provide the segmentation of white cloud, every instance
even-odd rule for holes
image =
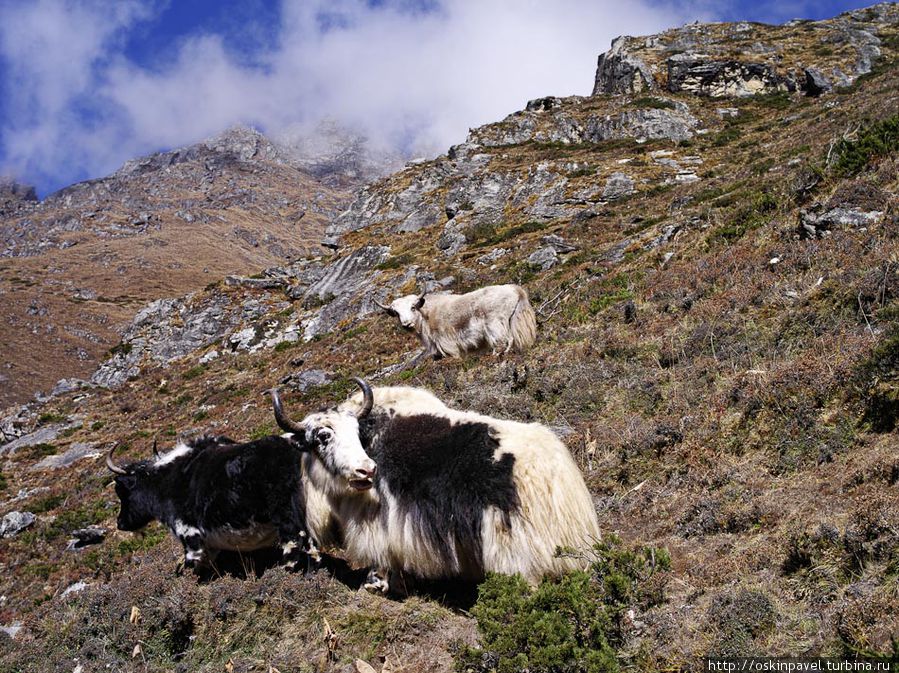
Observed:
[[[2,126],[7,168],[33,179],[58,182],[76,175],[102,175],[137,154],[196,141],[235,123],[253,123],[272,133],[329,116],[361,129],[382,143],[436,153],[465,138],[468,128],[501,118],[538,95],[590,94],[597,57],[617,34],[648,34],[693,18],[656,2],[608,0],[446,0],[428,12],[400,0],[371,7],[360,0],[284,0],[276,45],[249,61],[228,48],[229,36],[197,32],[152,70],[129,61],[122,53],[121,37],[160,8],[134,0],[112,4],[89,0],[41,0],[23,7],[0,10],[0,52],[14,78],[9,117]]]

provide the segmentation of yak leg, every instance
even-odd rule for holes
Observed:
[[[390,589],[389,580],[389,571],[385,569],[372,569],[368,574],[365,581],[362,586],[366,590],[372,593],[376,593],[387,594]]]
[[[292,569],[296,568],[298,562],[305,554],[309,554],[309,537],[304,527],[303,504],[300,500],[299,492],[296,488],[288,509],[272,519],[277,530],[282,552],[282,560],[287,568]]]

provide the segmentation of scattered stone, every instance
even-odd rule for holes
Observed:
[[[288,287],[286,278],[255,278],[232,276],[225,276],[225,284],[229,286],[237,286],[256,289],[279,289]]]
[[[67,596],[74,594],[79,593],[91,585],[83,580],[78,581],[70,585],[62,592],[61,597],[64,598]]]
[[[60,432],[68,426],[61,424],[53,424],[44,426],[29,434],[20,437],[0,447],[0,455],[7,454],[12,456],[20,449],[54,441],[58,437]]]
[[[610,200],[618,199],[635,193],[635,184],[633,179],[624,173],[616,172],[610,175],[605,184],[602,195],[603,199]]]
[[[68,467],[80,460],[87,458],[98,458],[103,452],[96,449],[96,445],[89,443],[74,443],[71,448],[61,454],[47,456],[29,468],[29,471],[54,470]]]
[[[23,626],[22,622],[16,621],[8,625],[0,626],[0,632],[7,634],[11,638],[15,639],[20,631],[22,630]]]
[[[72,531],[72,538],[67,546],[67,550],[79,550],[88,546],[101,543],[105,539],[106,529],[98,526],[91,526],[86,528]]]
[[[507,254],[508,254],[509,250],[504,248],[495,248],[488,253],[477,258],[478,263],[482,265],[488,266]]]
[[[800,210],[800,233],[806,237],[820,237],[825,236],[832,230],[840,228],[852,228],[857,229],[876,225],[881,221],[884,215],[883,211],[865,211],[855,208],[837,207],[818,213],[807,210]]]
[[[548,234],[540,238],[542,242],[555,249],[556,252],[560,254],[566,254],[578,250],[579,246],[566,242],[561,236],[554,234]]]
[[[717,108],[716,111],[720,118],[724,119],[727,118],[735,118],[739,116],[740,110],[737,108],[727,107],[729,108]]]
[[[79,300],[90,301],[95,300],[98,296],[97,292],[91,289],[87,288],[80,288],[75,291],[72,297]]]
[[[9,538],[14,536],[26,528],[34,524],[37,518],[34,513],[28,512],[13,511],[5,515],[0,522],[0,538]]]
[[[538,249],[528,257],[528,263],[532,268],[536,268],[545,271],[557,265],[559,261],[559,256],[556,250],[553,246],[549,245]]]
[[[94,386],[91,382],[76,378],[70,378],[68,379],[62,379],[57,382],[50,394],[50,397],[53,397],[85,389],[93,388]]]
[[[807,96],[816,97],[828,92],[832,89],[832,84],[828,78],[817,68],[810,67],[805,69],[805,81],[803,87],[804,92]]]
[[[205,365],[221,356],[218,350],[213,349],[205,354],[198,359],[198,364]]]
[[[633,323],[636,319],[636,313],[637,313],[635,304],[632,300],[628,300],[625,304],[623,308],[623,315],[625,323]]]
[[[283,378],[278,383],[289,386],[293,390],[303,393],[312,388],[323,386],[331,383],[334,379],[333,375],[323,370],[317,369],[310,369],[300,372],[291,374]]]

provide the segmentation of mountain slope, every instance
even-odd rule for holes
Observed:
[[[5,214],[0,225],[0,287],[7,309],[0,366],[4,380],[0,406],[29,398],[37,391],[49,392],[60,378],[88,378],[105,352],[119,341],[118,330],[150,299],[181,294],[222,278],[225,274],[246,274],[320,250],[316,243],[329,216],[338,211],[347,194],[342,188],[328,187],[311,174],[294,166],[293,157],[250,129],[234,129],[208,142],[131,161],[107,178],[77,184]]]
[[[345,568],[293,576],[276,567],[255,578],[246,565],[204,584],[175,573],[176,545],[158,528],[141,540],[114,531],[115,500],[100,454],[118,440],[129,457],[148,456],[152,440],[211,431],[247,439],[276,431],[263,390],[282,381],[293,415],[344,399],[349,375],[428,387],[449,404],[497,416],[548,423],[563,436],[586,477],[605,534],[618,533],[625,548],[667,547],[671,569],[638,577],[621,599],[608,633],[621,667],[646,671],[699,669],[706,654],[886,654],[899,633],[896,423],[898,418],[899,146],[899,6],[884,4],[827,21],[772,27],[753,24],[690,26],[647,38],[620,40],[600,59],[599,90],[591,97],[542,98],[505,120],[480,128],[441,158],[414,164],[361,190],[324,232],[337,258],[309,259],[269,270],[262,283],[216,284],[183,299],[154,303],[134,322],[97,380],[114,387],[65,394],[0,421],[0,429],[20,439],[4,446],[5,510],[31,511],[37,518],[30,528],[0,543],[2,623],[24,625],[0,661],[9,670],[40,660],[52,671],[80,662],[152,670],[351,670],[357,657],[401,671],[450,670],[465,657],[465,670],[492,670],[506,654],[471,617],[465,597],[444,586],[402,602],[364,595]],[[444,286],[460,292],[500,281],[525,283],[541,320],[538,344],[529,352],[500,358],[473,356],[401,367],[419,346],[377,309],[372,300]],[[70,532],[89,523],[110,529],[105,542],[81,552],[63,551]],[[807,86],[808,68],[832,77],[836,67],[846,76],[827,91]],[[690,63],[686,79],[709,86],[672,85],[668,64]],[[521,634],[509,619],[508,639],[537,649],[536,628]],[[600,601],[615,602],[598,573],[590,577]],[[643,91],[620,91],[614,81],[634,81],[641,66]],[[477,642],[489,649],[475,662],[462,655]],[[488,604],[497,616],[512,599]],[[79,580],[88,587],[62,595]]]

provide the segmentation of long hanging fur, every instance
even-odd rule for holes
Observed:
[[[536,340],[537,323],[535,313],[531,305],[526,291],[518,285],[519,300],[511,317],[509,326],[513,347],[521,352],[533,345]]]

